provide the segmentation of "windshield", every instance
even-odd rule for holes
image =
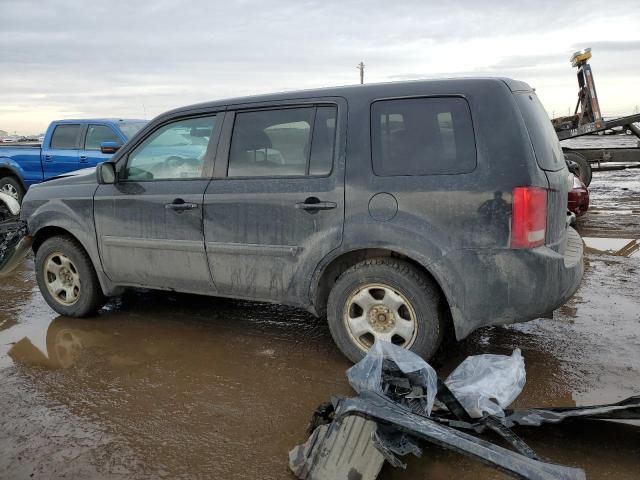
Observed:
[[[124,135],[128,140],[132,137],[140,130],[145,126],[147,122],[138,122],[122,123],[122,122],[117,125],[119,129]]]

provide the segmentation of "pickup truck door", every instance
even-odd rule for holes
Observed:
[[[45,180],[68,172],[74,171],[79,169],[79,147],[82,131],[82,124],[70,124],[64,123],[55,125],[52,133],[42,149],[42,167]]]
[[[104,272],[116,284],[199,293],[212,293],[212,282],[206,259],[202,226],[202,206],[204,191],[211,178],[213,157],[219,131],[216,113],[207,113],[196,117],[182,118],[164,123],[134,145],[118,162],[118,181],[113,185],[99,185],[94,197],[94,214],[100,255]]]
[[[100,149],[101,142],[115,142],[121,146],[124,142],[123,138],[109,125],[97,124],[88,124],[79,155],[79,162],[80,168],[84,168],[94,166],[101,162],[108,161],[112,156],[112,154],[103,154]]]
[[[212,275],[218,293],[226,296],[300,304],[308,304],[310,279],[319,262],[330,252],[341,244],[344,218],[344,164],[347,106],[343,99],[320,99],[318,104],[311,99],[302,104],[285,105],[227,112],[216,159],[214,177],[206,191],[204,199],[204,229],[207,254]]]

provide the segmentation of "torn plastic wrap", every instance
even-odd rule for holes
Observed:
[[[430,415],[437,391],[437,375],[434,369],[418,355],[388,342],[382,341],[376,341],[363,359],[347,371],[347,378],[354,390],[360,394],[366,392],[382,394],[395,401],[402,403],[411,404],[412,409],[416,408],[426,415]]]
[[[522,391],[526,381],[524,361],[519,349],[515,349],[511,356],[487,354],[467,357],[449,376],[444,382],[472,418],[480,418],[486,415],[491,415],[504,417],[504,408],[508,407]]]

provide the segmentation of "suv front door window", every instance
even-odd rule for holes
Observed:
[[[127,166],[123,178],[130,180],[158,180],[198,178],[202,176],[205,156],[215,124],[215,115],[172,122],[158,129],[137,147],[129,156]]]

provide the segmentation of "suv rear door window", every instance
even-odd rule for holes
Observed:
[[[235,120],[229,157],[228,177],[280,177],[314,175],[318,176],[329,174],[332,166],[335,137],[336,107],[305,107],[274,110],[266,110],[238,113]]]
[[[464,98],[452,97],[420,98],[376,101],[371,106],[371,134],[373,169],[376,175],[387,176],[445,174],[467,173],[474,170],[476,165],[476,147],[469,106]]]
[[[55,127],[50,144],[50,148],[63,150],[74,149],[78,149],[78,140],[81,128],[80,125],[68,124],[60,125]]]

